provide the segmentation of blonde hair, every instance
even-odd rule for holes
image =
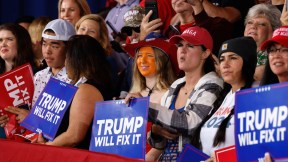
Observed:
[[[30,35],[32,42],[32,43],[36,44],[36,43],[41,41],[42,37],[42,32],[47,24],[49,23],[51,19],[50,18],[45,16],[40,16],[42,17],[39,17],[34,20],[33,20],[28,29],[28,31]]]
[[[81,17],[88,14],[91,14],[91,11],[89,5],[86,0],[74,0],[74,1],[79,7],[80,11],[80,15]],[[58,16],[60,19],[61,7],[63,0],[59,0],[58,3]]]
[[[92,20],[98,23],[99,27],[100,38],[101,39],[97,40],[105,50],[106,54],[109,55],[112,53],[112,49],[109,38],[108,34],[108,30],[104,19],[99,15],[95,14],[88,14],[90,15],[86,15],[81,18],[78,21],[75,26],[77,32],[82,22],[86,20]]]
[[[156,47],[151,47],[154,51],[157,70],[156,75],[156,84],[154,88],[155,89],[160,91],[164,90],[168,90],[171,84],[175,81],[176,77],[174,71],[173,71],[171,62],[169,56],[166,54],[161,50]],[[140,72],[138,69],[137,64],[137,58],[140,47],[137,51],[135,57],[135,59],[133,67],[133,73],[132,84],[130,92],[132,93],[135,92],[139,92],[145,89],[146,87],[146,83],[145,78]]]

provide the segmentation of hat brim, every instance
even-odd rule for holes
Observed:
[[[177,59],[177,47],[173,44],[169,43],[169,42],[164,40],[160,38],[155,38],[157,39],[150,39],[142,41],[137,42],[139,43],[134,43],[122,45],[123,49],[132,57],[135,57],[136,53],[140,47],[153,47],[157,48],[162,51],[169,56],[171,62],[175,73],[177,74],[179,71],[179,69]]]
[[[277,37],[277,36],[273,38],[264,42],[261,46],[261,50],[265,50],[269,47],[270,47],[272,43],[277,43],[282,45],[286,47],[288,47],[288,43],[287,39],[279,37]]]
[[[184,40],[190,43],[190,44],[197,45],[202,45],[201,42],[198,41],[198,40],[191,38],[193,37],[180,35],[174,35],[176,36],[172,36],[169,40],[169,43],[176,44],[177,44],[182,40]]]
[[[142,47],[153,47],[157,48],[161,50],[170,56],[170,54],[169,47],[173,48],[173,46],[175,46],[176,51],[177,49],[178,48],[174,45],[171,45],[170,43],[162,39],[157,38],[155,39],[148,40],[142,41],[140,41],[136,43],[127,44],[123,45],[122,46],[127,53],[132,57],[135,57],[137,50]]]

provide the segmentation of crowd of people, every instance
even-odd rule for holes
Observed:
[[[91,13],[89,5],[86,0],[59,0],[58,7],[58,19],[53,20],[48,17],[42,16],[35,19],[29,17],[29,22],[18,22],[0,24],[0,75],[26,63],[30,63],[34,74],[34,90],[32,107],[47,83],[51,77],[75,85],[78,89],[61,123],[55,139],[47,142],[41,135],[33,142],[41,144],[88,149],[91,135],[95,103],[101,101],[116,99],[124,99],[127,103],[131,98],[150,96],[149,121],[147,128],[146,161],[176,161],[185,144],[190,144],[198,148],[211,157],[205,161],[214,161],[214,151],[228,146],[235,145],[234,132],[234,117],[235,93],[243,89],[288,81],[288,18],[286,0],[237,1],[229,0],[157,0],[159,18],[149,21],[153,11],[145,11],[145,0],[114,0],[118,3],[106,15],[95,13]],[[29,110],[11,106],[4,108],[9,112],[17,115],[17,119],[20,124],[29,115]],[[8,115],[0,115],[0,126],[4,127],[9,120]],[[221,118],[221,124],[207,125],[213,118]],[[269,154],[265,154],[265,161],[271,161]],[[0,137],[5,138],[1,128]]]

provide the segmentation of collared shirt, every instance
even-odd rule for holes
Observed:
[[[128,10],[136,5],[139,5],[139,0],[127,0],[127,2],[125,4],[121,5],[118,3],[115,7],[111,9],[106,17],[105,21],[109,21],[114,27],[117,31],[118,32],[120,32],[121,28],[125,25],[123,17],[124,15]],[[108,31],[109,36],[110,40],[113,40],[113,38],[111,34],[113,32],[111,28],[107,25]]]
[[[191,142],[190,136],[191,136],[195,128],[209,113],[213,109],[213,104],[219,95],[223,87],[223,80],[219,78],[215,72],[210,72],[201,77],[190,94],[187,100],[184,108],[184,112],[178,112],[178,110],[174,110],[168,109],[173,102],[174,98],[176,98],[181,88],[186,82],[186,78],[184,77],[176,80],[172,84],[167,92],[162,96],[161,101],[161,106],[150,102],[149,109],[149,118],[152,122],[160,125],[171,132],[181,133],[178,138],[178,150],[181,151],[184,145]],[[166,143],[164,138],[155,138],[150,134],[148,137],[148,142],[152,147],[162,149],[167,147]],[[167,160],[167,157],[164,158]]]
[[[68,77],[67,73],[66,72],[66,68],[64,67],[55,75],[53,76],[52,71],[53,70],[49,67],[46,68],[36,73],[34,77],[34,92],[33,96],[32,105],[33,106],[37,100],[40,94],[43,90],[49,80],[51,76],[59,80],[68,83],[72,82],[71,81]]]

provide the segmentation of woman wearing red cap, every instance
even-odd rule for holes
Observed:
[[[282,26],[274,31],[273,34],[272,38],[263,43],[261,47],[262,50],[267,50],[268,55],[268,59],[266,64],[265,67],[263,78],[261,82],[261,85],[266,85],[276,83],[287,82],[288,80],[288,26]],[[269,153],[265,153],[264,161],[267,162],[272,162],[272,159]]]
[[[266,50],[268,54],[268,59],[266,64],[265,67],[263,78],[261,82],[261,85],[265,85],[277,83],[286,82],[288,81],[288,26],[282,26],[274,31],[273,33],[273,37],[262,44],[261,48],[262,50]],[[271,157],[269,153],[265,153],[265,157],[264,161],[266,162],[270,162],[272,161]]]
[[[271,39],[266,41],[262,46],[262,50],[267,50],[268,54],[268,58],[264,73],[263,79],[261,85],[264,85],[282,82],[287,82],[288,80],[288,26],[282,26],[274,31],[273,36]]]
[[[161,106],[150,102],[149,115],[149,119],[154,123],[147,141],[155,148],[160,149],[165,149],[164,152],[160,158],[163,161],[167,161],[176,160],[184,145],[190,142],[189,134],[190,136],[194,129],[211,110],[214,102],[222,89],[223,82],[214,71],[214,65],[211,57],[211,53],[213,41],[208,31],[203,28],[197,27],[191,27],[186,30],[180,35],[175,36],[170,39],[170,44],[178,44],[177,55],[178,66],[180,70],[184,71],[185,76],[175,81],[161,99]]]
[[[150,102],[160,104],[161,98],[168,89],[172,83],[176,78],[172,67],[173,63],[177,65],[176,58],[170,56],[176,54],[177,47],[171,44],[164,40],[160,39],[152,39],[154,40],[141,41],[135,44],[128,44],[124,47],[127,51],[131,51],[129,53],[133,58],[135,55],[135,63],[133,67],[133,73],[132,84],[129,96],[150,96]],[[146,147],[146,155],[145,160],[150,161],[156,160],[162,152],[161,150],[151,149],[151,147],[147,142]],[[147,126],[147,132],[149,132],[151,127],[151,122],[149,122]]]

